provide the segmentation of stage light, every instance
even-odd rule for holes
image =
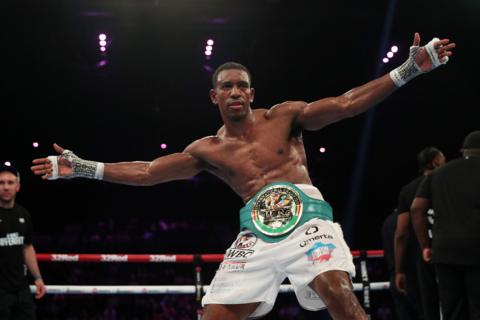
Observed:
[[[7,166],[11,166],[11,162],[9,161],[5,161],[4,165]]]
[[[383,63],[388,63],[389,61],[389,59],[387,58],[383,58],[382,62],[383,60]]]
[[[395,53],[398,52],[398,47],[394,45],[394,46],[391,47],[391,52]]]
[[[100,40],[99,43],[100,46],[106,46],[107,42],[104,40]]]
[[[163,143],[160,145],[161,149],[166,149],[167,148],[167,144]]]
[[[102,33],[103,34],[99,34],[98,39],[101,41],[105,41],[107,37],[106,35]]]
[[[100,51],[103,52],[107,51],[106,50],[106,48],[102,46],[101,48],[100,46]]]
[[[322,147],[320,147],[319,150],[320,153],[325,153],[326,152],[326,148]]]
[[[39,147],[39,143],[37,142],[33,142],[32,145],[34,148],[38,148]]]
[[[213,47],[209,45],[207,45],[206,48],[207,51],[212,51],[213,49]]]
[[[387,55],[388,58],[392,58],[394,54],[392,53],[394,52],[388,52]]]
[[[207,56],[209,56],[213,53],[211,51],[207,50],[206,49],[205,54]]]
[[[208,40],[207,41],[207,45],[212,46],[214,43],[215,42],[211,39],[210,39]]]

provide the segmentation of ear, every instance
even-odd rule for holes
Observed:
[[[210,98],[213,104],[218,104],[216,91],[214,89],[210,89],[209,96],[210,94]]]
[[[255,89],[253,88],[250,89],[251,93],[250,98],[250,103],[253,103],[254,99],[255,91]]]
[[[17,194],[20,190],[20,182],[18,182],[16,188],[15,192],[16,190]]]

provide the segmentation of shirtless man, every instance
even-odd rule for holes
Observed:
[[[224,124],[215,135],[194,141],[183,152],[167,155],[148,162],[103,163],[84,160],[57,145],[53,146],[60,155],[33,160],[32,171],[44,179],[82,177],[129,185],[153,185],[169,181],[192,177],[202,171],[207,171],[222,179],[243,199],[246,205],[240,212],[241,232],[226,254],[202,302],[205,307],[203,319],[209,320],[216,319],[226,320],[262,316],[272,309],[281,282],[288,276],[301,305],[310,310],[318,310],[327,307],[333,319],[367,319],[367,315],[361,307],[352,290],[351,279],[355,272],[350,251],[345,243],[340,227],[332,221],[331,207],[324,201],[320,191],[313,186],[308,174],[306,157],[301,134],[303,130],[318,130],[332,123],[361,113],[383,100],[398,88],[416,76],[447,62],[455,45],[447,39],[433,39],[423,47],[419,47],[420,37],[416,32],[408,60],[390,73],[351,90],[340,96],[327,98],[309,103],[298,101],[283,102],[268,109],[251,109],[254,95],[249,71],[241,64],[227,63],[219,67],[213,75],[213,88],[210,92],[211,101],[218,106]]]

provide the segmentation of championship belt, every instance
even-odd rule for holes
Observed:
[[[295,228],[301,219],[303,211],[303,203],[299,194],[295,189],[287,185],[273,185],[262,190],[257,196],[251,212],[251,218],[253,223],[257,230],[266,235],[275,237],[286,234]]]
[[[252,198],[246,204],[240,211],[240,230],[249,230],[264,241],[269,243],[278,242],[288,237],[291,232],[311,219],[316,218],[332,221],[333,219],[332,208],[327,202],[307,196],[303,191],[293,184],[289,182],[274,182],[264,187]]]

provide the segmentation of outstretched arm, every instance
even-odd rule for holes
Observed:
[[[455,47],[455,43],[450,43],[450,39],[434,39],[425,46],[419,48],[420,40],[419,33],[415,33],[412,47],[410,49],[410,56],[406,62],[388,74],[353,89],[337,97],[333,97],[320,100],[304,105],[296,119],[296,124],[305,129],[310,130],[317,130],[327,125],[348,117],[352,117],[363,112],[381,102],[398,88],[416,76],[430,71],[442,64],[446,63],[452,54],[451,50]]]
[[[105,164],[81,159],[70,151],[54,144],[54,148],[61,156],[53,156],[33,160],[34,166],[30,167],[34,174],[39,175],[44,179],[69,178],[80,177],[100,179],[110,182],[131,185],[152,185],[164,182],[192,177],[204,169],[204,162],[191,153],[194,143],[181,153],[176,153],[161,157],[149,162],[141,162],[139,161],[131,162],[109,163]]]

